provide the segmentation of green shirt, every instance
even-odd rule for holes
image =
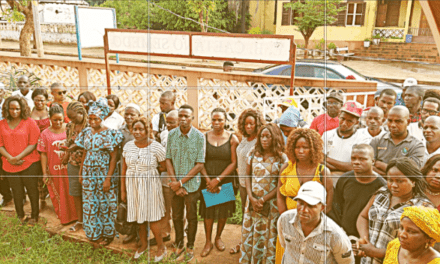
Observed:
[[[205,163],[205,137],[201,132],[193,127],[191,127],[190,131],[185,135],[181,133],[180,127],[177,127],[169,132],[167,142],[167,147],[166,158],[172,161],[177,181],[185,177],[192,168],[198,163]],[[197,191],[199,189],[201,181],[200,172],[189,181],[183,183],[183,187],[190,193]]]

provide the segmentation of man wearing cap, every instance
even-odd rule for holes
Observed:
[[[396,99],[396,105],[401,105],[405,106],[404,97],[406,89],[410,86],[414,86],[418,84],[416,79],[414,78],[407,78],[402,85],[402,92],[400,96]]]
[[[298,263],[326,263],[331,264],[335,263],[342,264],[350,264],[354,263],[354,258],[351,244],[347,236],[341,227],[323,213],[325,209],[326,193],[324,186],[317,182],[310,181],[303,184],[299,190],[297,195],[294,199],[297,203],[297,209],[289,210],[285,212],[279,217],[278,223],[278,237],[281,245],[285,250],[282,262],[283,264]]]
[[[421,107],[421,103],[423,100],[424,95],[424,91],[422,87],[418,86],[411,86],[406,89],[406,90],[403,98],[405,103],[405,105],[408,109],[410,113],[410,115],[411,123],[418,122],[421,120],[421,112],[420,114]]]
[[[408,126],[410,122],[409,113],[408,109],[403,106],[394,106],[389,112],[387,120],[388,132],[372,139],[370,144],[373,148],[375,152],[375,156],[374,157],[376,161],[374,165],[374,171],[382,175],[385,175],[386,167],[391,159],[401,157],[408,157],[412,159],[421,167],[424,159],[424,155],[425,151],[423,143],[413,136],[408,133]]]
[[[352,170],[351,159],[351,151],[354,144],[365,143],[367,139],[362,136],[356,128],[359,122],[360,117],[362,114],[362,106],[358,103],[354,101],[347,101],[341,109],[341,112],[339,116],[339,127],[324,133],[322,137],[325,144],[324,152],[326,155],[326,165],[331,171],[335,178],[333,181],[336,187],[338,177],[336,176]]]
[[[310,128],[316,130],[321,136],[325,132],[337,128],[339,125],[339,121],[338,117],[340,113],[341,108],[343,104],[343,98],[341,93],[337,91],[332,91],[327,97],[327,102],[326,100],[325,105],[327,112],[316,117],[311,123]]]
[[[2,196],[2,200],[0,203],[0,207],[2,207],[6,206],[12,202],[12,194],[9,183],[8,179],[2,175],[6,175],[2,169],[1,162],[2,162],[0,158],[0,160],[0,193]],[[1,109],[5,101],[4,99],[5,93],[5,88],[4,84],[0,82],[0,108]],[[0,109],[0,121],[1,120],[3,119],[1,111]]]

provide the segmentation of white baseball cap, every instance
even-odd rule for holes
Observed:
[[[418,84],[416,79],[414,78],[409,78],[405,79],[405,80],[402,86],[403,88],[416,85]]]
[[[313,206],[319,203],[326,204],[326,191],[323,185],[318,182],[313,181],[309,181],[309,182],[304,183],[300,188],[297,195],[294,199],[294,200],[298,200],[298,199],[302,200],[308,204]]]

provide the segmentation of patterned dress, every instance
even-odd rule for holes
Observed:
[[[47,157],[47,168],[50,175],[51,183],[47,186],[54,209],[57,215],[60,220],[61,224],[67,224],[77,219],[77,215],[75,209],[73,197],[69,195],[69,184],[67,176],[67,166],[62,164],[61,161],[66,152],[60,150],[60,146],[65,145],[66,137],[66,132],[56,134],[49,130],[51,129],[45,129],[40,135],[37,148],[38,152],[46,153]]]
[[[147,222],[154,222],[158,221],[165,216],[165,202],[162,189],[162,185],[160,175],[157,169],[159,162],[165,161],[166,157],[166,149],[159,143],[154,141],[146,147],[142,148],[137,147],[133,140],[125,144],[123,151],[123,156],[127,165],[126,178],[127,203],[128,207],[127,218],[127,222],[136,222],[140,224]]]
[[[112,238],[115,234],[115,228],[114,224],[117,212],[117,189],[118,177],[113,176],[111,179],[111,186],[108,192],[103,192],[103,185],[109,169],[110,159],[110,153],[122,142],[123,136],[119,131],[109,129],[93,134],[91,128],[85,128],[77,137],[75,143],[86,151],[86,156],[84,162],[82,171],[83,179],[82,191],[83,203],[83,227],[87,237],[90,241],[95,241],[103,237]]]
[[[264,264],[275,263],[275,258],[277,234],[277,222],[279,214],[275,198],[267,202],[270,204],[270,212],[268,218],[254,211],[249,211],[249,198],[247,199],[242,230],[242,239],[240,263]],[[285,154],[280,158],[271,157],[264,161],[262,156],[257,153],[251,161],[253,151],[248,154],[247,164],[252,164],[252,192],[255,196],[260,197],[264,196],[277,187],[279,173],[282,166],[288,160]]]

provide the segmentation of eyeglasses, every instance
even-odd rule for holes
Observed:
[[[423,114],[435,115],[439,113],[439,111],[432,110],[422,109],[421,112]]]
[[[60,91],[59,90],[58,95],[64,94],[64,95],[68,92],[66,91]]]
[[[338,102],[326,102],[328,106],[329,105],[338,105],[342,103]]]

